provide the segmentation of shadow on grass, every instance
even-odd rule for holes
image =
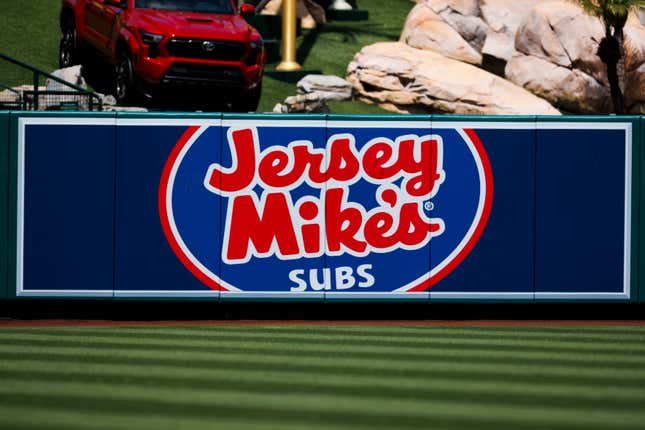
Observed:
[[[296,59],[298,63],[303,64],[307,60],[318,39],[320,34],[325,33],[337,33],[341,35],[343,43],[358,43],[357,35],[361,34],[380,37],[392,41],[397,41],[399,37],[395,35],[369,28],[373,26],[354,27],[337,25],[324,24],[312,29],[305,33],[300,44],[297,49],[296,54]]]
[[[319,33],[338,33],[344,35],[343,42],[357,42],[357,36],[358,34],[373,36],[392,41],[396,41],[399,40],[399,30],[392,30],[392,33],[379,29],[377,25],[348,26],[332,24],[328,24],[321,26]]]
[[[320,33],[320,29],[312,29],[304,35],[303,39],[300,45],[297,49],[296,54],[296,58],[298,63],[303,64],[306,60],[314,47]]]

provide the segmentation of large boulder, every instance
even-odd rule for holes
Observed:
[[[412,9],[407,18],[399,40],[413,47],[438,52],[448,57],[473,64],[481,64],[481,51],[487,31],[487,25],[478,17],[479,11],[477,0],[426,0],[420,2]]]
[[[71,104],[76,106],[80,110],[89,110],[88,97],[79,93],[78,95],[61,95],[53,94],[42,97],[40,101],[39,108],[44,110],[49,109],[55,109],[59,108],[64,104]],[[81,88],[87,90],[87,85],[82,75],[82,70],[80,65],[76,65],[68,68],[58,69],[50,74],[55,77]],[[46,91],[57,92],[66,92],[75,91],[73,88],[55,80],[49,78],[45,80]]]
[[[610,113],[613,109],[605,65],[597,55],[598,46],[604,35],[604,27],[600,20],[587,14],[575,3],[563,1],[552,1],[536,5],[517,30],[515,41],[516,53],[506,67],[505,74],[508,79],[550,102],[557,107],[573,113]],[[636,14],[632,14],[625,28],[625,104],[628,111],[639,113],[645,106],[645,28],[640,23]]]
[[[524,114],[559,115],[558,111],[547,102],[506,80],[471,65],[448,58],[435,52],[416,49],[399,42],[383,42],[364,47],[354,58],[348,67],[348,79],[354,86],[359,99],[369,103],[375,103],[387,110],[403,113],[430,113],[437,112],[461,114]]]
[[[523,20],[530,12],[533,6],[546,0],[480,0],[481,15],[483,19],[487,24],[489,28],[482,51],[483,58],[486,67],[489,63],[491,68],[497,68],[503,65],[511,59],[514,54],[514,41],[516,32]]]
[[[516,30],[533,5],[549,0],[419,0],[408,16],[400,40],[413,47],[438,52],[448,57],[478,65],[502,75],[505,65],[515,53],[514,40]]]
[[[508,79],[547,100],[559,108],[573,113],[610,113],[612,107],[605,66],[596,55],[598,44],[604,35],[603,26],[599,20],[588,15],[580,7],[570,2],[556,1],[536,5],[518,29],[515,41],[515,48],[517,52],[506,67],[505,74]]]
[[[328,75],[310,74],[301,79],[297,84],[298,93],[302,94],[317,93],[322,98],[326,100],[336,100],[340,101],[351,100],[353,95],[353,85],[346,80],[334,75]]]
[[[87,89],[87,85],[82,75],[82,67],[79,65],[69,67],[56,70],[50,74],[83,89]],[[57,91],[68,91],[72,89],[65,85],[51,79],[46,79],[46,85],[48,90]]]
[[[611,113],[612,105],[608,87],[602,84],[589,75],[579,70],[563,67],[536,56],[524,55],[515,55],[506,66],[507,78],[514,83],[549,101],[555,106],[566,111],[576,113]]]
[[[578,69],[594,78],[603,84],[607,84],[606,68],[597,55],[598,44],[604,36],[604,27],[600,20],[587,14],[578,6],[572,2],[562,1],[554,1],[536,5],[517,30],[515,41],[515,48],[517,52],[538,57],[560,66],[570,69]]]

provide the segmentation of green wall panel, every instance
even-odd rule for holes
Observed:
[[[9,152],[8,148],[9,136],[9,112],[0,112],[0,299],[7,298],[7,291],[8,275],[7,268],[8,246],[8,208],[9,204],[8,197],[8,162]]]
[[[16,298],[16,293],[15,289],[16,281],[16,234],[17,222],[16,218],[17,198],[17,151],[18,125],[19,113],[13,112],[9,114],[8,123],[8,142],[7,146],[8,162],[7,201],[8,199],[7,210],[8,217],[7,222],[7,239],[6,243],[7,257],[7,277],[7,288],[6,292],[8,298]]]
[[[640,198],[634,201],[634,209],[638,214],[635,218],[635,223],[639,228],[638,246],[636,247],[638,252],[636,261],[639,263],[635,265],[637,274],[636,276],[639,287],[638,296],[638,301],[645,304],[645,279],[643,275],[645,268],[645,249],[642,248],[645,246],[645,229],[642,225],[642,222],[645,218],[645,174],[643,170],[645,167],[645,117],[641,117],[639,130],[635,134],[635,139],[640,138],[640,145],[636,145],[639,149],[639,163],[636,170],[639,175],[639,184],[640,188],[639,192]]]

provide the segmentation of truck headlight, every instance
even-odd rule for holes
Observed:
[[[157,57],[159,54],[158,47],[159,43],[163,40],[163,35],[151,33],[141,29],[138,29],[139,33],[141,37],[143,43],[148,46],[148,56],[151,58]]]
[[[260,63],[264,47],[264,43],[262,39],[255,39],[249,41],[249,45],[250,51],[244,63],[250,66]]]
[[[163,35],[151,33],[146,31],[142,29],[139,29],[139,33],[144,44],[153,45],[158,45],[163,39]]]

